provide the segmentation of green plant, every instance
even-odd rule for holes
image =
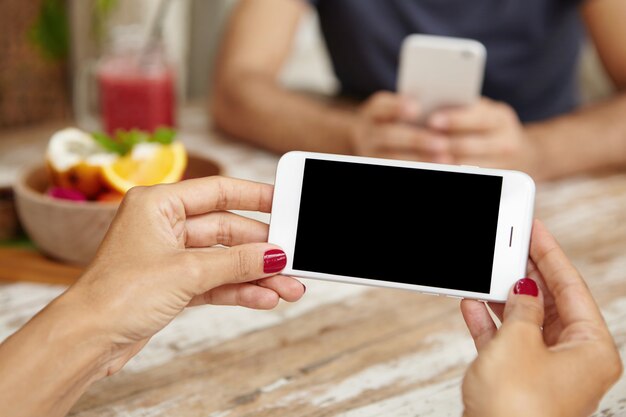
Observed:
[[[53,60],[62,60],[67,57],[69,50],[69,23],[66,5],[66,0],[41,0],[41,6],[37,19],[29,31],[28,35],[30,40],[39,50],[44,57]],[[97,42],[101,41],[103,37],[105,22],[108,17],[117,5],[119,0],[91,0],[93,5],[92,29],[94,38]]]
[[[92,32],[94,38],[97,42],[101,42],[104,36],[105,28],[105,24],[106,20],[112,12],[117,6],[119,0],[95,0],[93,3],[93,14],[92,21],[93,19]]]
[[[130,152],[135,145],[139,143],[159,143],[165,145],[171,144],[174,140],[176,136],[176,130],[164,127],[156,129],[153,133],[142,131],[137,129],[127,130],[118,130],[113,137],[105,133],[99,132],[93,132],[92,136],[97,143],[107,151],[117,153],[122,156]]]
[[[69,48],[69,27],[65,1],[61,0],[42,0],[39,14],[34,24],[29,31],[28,36],[32,43],[37,46],[41,53],[44,57],[53,60],[62,60],[67,57]]]

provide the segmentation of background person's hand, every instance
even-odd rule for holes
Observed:
[[[269,185],[219,177],[187,180],[178,184],[132,189],[126,196],[93,263],[85,274],[62,298],[79,311],[74,314],[88,315],[97,326],[103,342],[111,346],[111,357],[107,365],[109,374],[117,371],[144,346],[149,339],[166,325],[187,306],[202,304],[236,305],[259,309],[275,308],[279,300],[296,301],[303,295],[305,287],[295,279],[277,274],[285,265],[285,253],[275,246],[267,243],[268,225],[236,215],[226,210],[270,211],[274,187]]]
[[[533,142],[528,138],[516,113],[508,104],[491,100],[487,98],[483,98],[472,106],[444,109],[435,112],[428,117],[426,125],[432,130],[450,138],[449,145],[449,154],[454,164],[473,165],[483,167],[510,169],[515,169],[527,172],[533,172],[537,157]]]
[[[420,118],[420,111],[418,103],[408,98],[389,92],[380,92],[370,96],[358,109],[358,120],[353,131],[352,140],[354,152],[358,155],[383,158],[443,163],[452,163],[452,159],[448,153],[449,144],[446,135],[433,130],[421,127],[416,124]]]
[[[463,300],[461,309],[478,351],[478,356],[468,370],[462,386],[465,417],[513,416],[588,416],[596,409],[602,397],[621,375],[622,365],[617,349],[601,314],[584,281],[566,257],[555,240],[540,222],[536,221],[533,229],[529,278],[518,281],[512,290],[505,306],[494,304],[493,309],[504,321],[498,331],[483,302]]]

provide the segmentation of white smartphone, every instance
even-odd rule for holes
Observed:
[[[480,99],[484,73],[486,54],[486,50],[482,43],[469,39],[414,34],[407,37],[403,42],[401,49],[397,87],[398,93],[416,99],[420,104],[424,118],[439,108],[470,105]]]
[[[419,291],[425,293],[492,301],[505,301],[511,286],[526,273],[533,214],[535,187],[532,178],[521,172],[448,165],[314,153],[289,152],[280,159],[277,170],[268,242],[280,245],[285,251],[288,259],[284,274],[301,277]]]

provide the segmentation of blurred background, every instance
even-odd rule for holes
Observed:
[[[79,124],[94,124],[89,118],[97,114],[97,88],[94,88],[96,65],[108,57],[119,42],[145,42],[154,26],[161,2],[153,0],[37,0],[25,2],[18,0],[3,0],[0,6],[0,21],[4,32],[0,40],[0,129],[18,127],[58,118],[77,118]],[[203,101],[210,92],[210,77],[222,30],[235,0],[170,0],[167,4],[163,19],[162,42],[168,62],[174,69],[177,95],[180,106],[190,101]],[[294,49],[294,53],[282,76],[285,84],[328,93],[334,90],[335,82],[317,28],[315,17],[313,13],[304,21]]]
[[[91,127],[98,120],[89,120],[98,114],[97,90],[94,86],[96,64],[109,56],[116,43],[127,41],[145,42],[154,26],[160,2],[153,0],[35,0],[26,2],[19,0],[3,0],[0,6],[0,21],[4,32],[0,40],[0,129],[29,125],[56,118],[76,118],[76,122]],[[224,25],[236,0],[170,0],[163,18],[162,41],[166,58],[174,69],[178,104],[184,106],[186,102],[203,102],[211,91],[210,76]],[[282,80],[286,85],[326,93],[333,93],[336,84],[319,33],[314,12],[302,22],[300,32],[294,45],[292,56],[282,75]],[[582,61],[581,81],[587,99],[605,95],[609,87],[592,50],[588,50]]]
[[[1,0],[0,5],[0,24],[3,29],[0,38],[0,238],[14,235],[17,222],[12,199],[12,187],[21,169],[43,159],[46,143],[54,131],[69,126],[76,126],[87,131],[105,131],[111,134],[119,128],[140,128],[149,131],[160,125],[180,127],[187,146],[207,152],[217,146],[208,139],[217,137],[209,119],[206,103],[211,94],[211,76],[223,31],[236,0]],[[319,31],[316,13],[312,10],[302,21],[289,58],[280,77],[286,87],[333,95],[338,87]],[[581,59],[580,79],[585,100],[600,98],[610,93],[610,87],[592,48],[588,47]],[[254,152],[240,149],[230,167],[229,175],[246,175],[246,164],[240,161],[241,152]],[[230,150],[209,156],[228,159]],[[133,85],[129,86],[126,77],[133,72]],[[134,117],[132,126],[127,126],[127,115]],[[193,126],[202,125],[194,138]],[[273,167],[273,160],[267,155],[267,166]],[[273,171],[267,167],[267,177],[271,181]],[[224,142],[231,143],[230,138],[223,136]]]
[[[222,32],[236,0],[1,0],[0,5],[0,24],[3,29],[0,38],[0,241],[15,242],[15,236],[21,236],[14,200],[13,188],[22,172],[28,167],[43,162],[46,146],[53,132],[73,125],[87,131],[106,131],[111,134],[117,129],[138,128],[149,131],[160,125],[169,125],[182,130],[186,147],[197,145],[205,154],[218,146],[207,142],[212,130],[205,104],[211,93],[210,79]],[[313,12],[303,21],[290,58],[281,77],[286,86],[330,94],[334,93],[336,83],[318,31],[316,17]],[[125,114],[132,116],[133,126],[126,126]],[[140,62],[138,69],[127,63],[134,59]],[[227,162],[229,155],[227,150],[218,154]],[[193,126],[200,126],[197,137],[193,136]],[[248,175],[245,171],[239,173],[231,170],[230,175]],[[128,78],[134,79],[135,86],[127,86]],[[243,162],[228,166],[245,168]]]

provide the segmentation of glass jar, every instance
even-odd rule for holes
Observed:
[[[144,36],[139,36],[139,32],[136,28],[122,27],[114,30],[109,51],[99,61],[96,71],[99,93],[100,112],[103,129],[111,135],[120,129],[139,129],[152,132],[159,127],[175,127],[175,80],[173,67],[167,61],[162,44],[158,40],[148,45]]]

